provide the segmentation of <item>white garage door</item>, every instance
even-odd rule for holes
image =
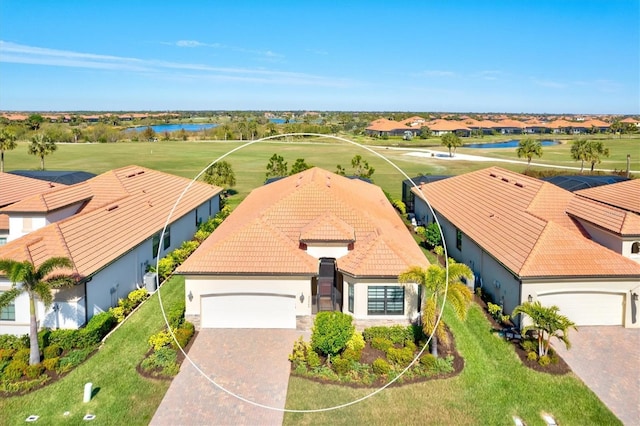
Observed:
[[[206,328],[296,328],[295,301],[295,296],[282,294],[244,293],[227,293],[223,294],[202,295],[201,300],[201,327]]]
[[[571,292],[573,293],[559,293],[539,295],[538,299],[542,305],[546,306],[557,305],[560,309],[560,314],[565,315],[577,325],[622,325],[624,312],[624,297],[622,294],[600,293]]]

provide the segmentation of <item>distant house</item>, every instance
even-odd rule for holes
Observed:
[[[365,133],[370,136],[376,136],[380,137],[387,136],[404,136],[408,130],[413,136],[417,136],[420,132],[421,127],[419,124],[425,120],[419,121],[420,117],[414,117],[400,122],[383,118],[375,120],[365,129]]]
[[[0,258],[32,262],[36,265],[53,256],[69,257],[75,265],[71,272],[79,278],[75,287],[54,292],[54,305],[48,309],[38,302],[37,312],[40,326],[55,328],[76,328],[84,324],[94,315],[116,305],[118,300],[143,284],[144,275],[150,265],[154,265],[158,252],[162,256],[192,237],[199,223],[216,214],[219,209],[219,195],[222,189],[199,182],[194,183],[176,207],[162,239],[161,232],[175,203],[191,181],[187,179],[136,166],[129,166],[101,174],[80,184],[58,187],[40,194],[24,198],[1,209],[0,214],[9,215],[9,242],[0,247]],[[27,295],[20,295],[13,305],[1,311],[0,334],[26,334],[29,327],[29,308]],[[7,278],[0,276],[0,291],[7,290],[11,285]]]
[[[312,168],[253,190],[249,195],[176,272],[185,276],[186,315],[204,328],[296,328],[296,318],[312,315],[319,311],[340,311],[351,315],[358,321],[379,320],[407,323],[419,317],[421,295],[416,284],[404,286],[398,283],[398,275],[413,265],[428,266],[428,262],[404,224],[379,187],[357,179],[349,179],[319,168]]]
[[[431,131],[433,135],[437,136],[441,136],[447,133],[454,133],[460,136],[469,136],[471,129],[462,122],[455,120],[450,120],[438,119],[427,123],[427,125]]]
[[[468,265],[476,276],[476,283],[509,313],[518,305],[529,300],[538,300],[544,305],[558,305],[562,313],[579,325],[618,325],[640,328],[640,320],[637,316],[640,287],[640,264],[634,251],[640,249],[639,181],[628,181],[572,193],[545,182],[496,167],[481,170],[422,185],[416,193],[416,216],[430,222],[435,220],[422,197],[426,196],[436,213],[444,235],[449,256]]]

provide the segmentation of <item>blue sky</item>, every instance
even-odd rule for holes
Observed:
[[[623,0],[403,1],[276,1],[144,1],[0,0],[0,110],[337,110],[640,114],[640,0]]]

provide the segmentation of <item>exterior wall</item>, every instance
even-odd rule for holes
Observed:
[[[634,254],[632,251],[632,247],[634,243],[640,244],[640,237],[632,237],[630,238],[624,238],[622,245],[622,252],[623,256],[628,257],[633,260],[640,263],[640,252]]]
[[[48,213],[45,218],[46,220],[46,224],[50,224],[72,216],[77,213],[78,209],[82,206],[82,203],[75,203],[70,206]]]
[[[624,295],[625,304],[624,309],[624,328],[640,328],[640,301],[634,299],[633,294],[640,294],[640,280],[628,279],[615,280],[603,278],[604,279],[572,279],[548,281],[540,280],[523,281],[521,297],[521,303],[526,302],[530,294],[535,302],[539,296],[546,294],[562,292],[571,293],[579,293],[581,292],[611,294],[611,293]]]
[[[342,312],[352,315],[355,319],[376,320],[395,320],[403,322],[410,321],[416,321],[420,315],[418,308],[421,305],[418,300],[418,284],[401,285],[395,279],[358,279],[344,275],[343,294],[343,305]],[[404,315],[368,315],[368,286],[393,286],[405,288],[404,299]],[[348,311],[348,288],[349,284],[353,284],[354,288],[354,313]]]
[[[595,226],[588,222],[578,219],[579,222],[589,234],[593,241],[618,253],[624,255],[623,250],[623,242],[621,237],[603,229]],[[630,257],[630,247],[626,257]]]
[[[0,334],[8,334],[21,335],[29,333],[29,325],[30,321],[29,312],[29,301],[27,293],[23,293],[15,299],[15,321],[0,321]],[[12,286],[11,282],[4,277],[0,277],[0,291],[4,291],[9,290]]]
[[[9,217],[9,236],[8,241],[14,240],[33,231],[43,227],[47,225],[46,219],[44,215],[15,214],[11,214]],[[24,218],[31,218],[31,228],[24,228]]]
[[[346,255],[349,251],[347,245],[343,243],[339,244],[328,244],[314,243],[309,245],[308,243],[306,253],[318,259],[325,257],[328,258],[333,258],[337,259]]]
[[[240,292],[263,293],[273,293],[294,295],[296,300],[296,316],[311,316],[311,306],[312,302],[311,291],[311,277],[297,276],[258,276],[254,277],[234,276],[198,276],[186,275],[185,280],[185,289],[186,315],[199,316],[201,303],[200,299],[202,295],[221,293],[236,293]]]

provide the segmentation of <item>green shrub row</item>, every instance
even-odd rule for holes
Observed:
[[[383,338],[389,340],[396,345],[401,345],[408,341],[417,342],[425,338],[421,327],[414,325],[405,326],[397,325],[392,326],[377,326],[368,328],[363,331],[364,340],[370,343],[376,337]]]
[[[77,348],[85,348],[92,347],[99,343],[117,324],[117,320],[113,313],[108,311],[97,314],[92,317],[84,328],[80,329],[61,329],[50,331],[49,340],[49,345],[54,345],[58,346],[64,350],[69,350]]]
[[[131,291],[126,298],[122,298],[118,300],[118,306],[109,308],[109,310],[116,319],[118,323],[122,322],[126,316],[127,316],[150,295],[145,287]]]

